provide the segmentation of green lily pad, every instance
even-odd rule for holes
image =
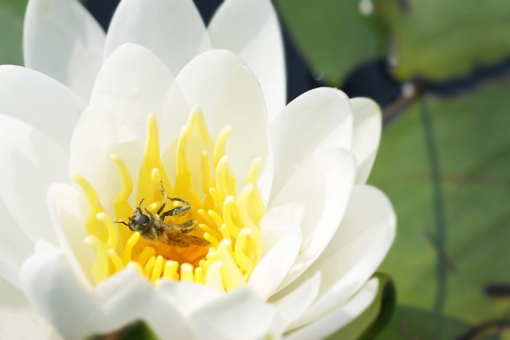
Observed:
[[[464,75],[478,65],[488,65],[499,62],[510,56],[510,7],[508,1],[494,0],[481,1],[475,0],[375,0],[376,11],[391,31],[394,42],[396,61],[394,72],[395,76],[401,79],[405,79],[415,76],[419,76],[435,80],[443,80]]]
[[[23,65],[22,41],[23,23],[27,0],[0,0],[0,65],[5,64]]]
[[[448,274],[447,294],[444,314],[470,324],[477,325],[486,320],[500,318],[507,315],[510,308],[509,302],[498,302],[485,297],[482,290],[487,283],[510,283],[510,84],[488,84],[474,92],[453,100],[426,98],[431,113],[437,146],[444,195],[446,222],[446,260],[451,268]],[[436,266],[437,258],[434,242],[430,242],[430,235],[435,233],[432,184],[423,128],[418,105],[414,106],[384,131],[379,153],[369,182],[384,191],[393,203],[398,217],[397,238],[381,269],[394,279],[401,304],[429,312],[433,310],[437,284]]]
[[[97,335],[86,338],[85,340],[157,340],[159,339],[149,326],[143,321],[137,321],[120,330],[107,335]]]
[[[386,49],[386,40],[383,27],[377,16],[373,13],[365,15],[360,12],[360,6],[371,6],[371,2],[367,0],[356,0],[323,0],[319,1],[313,0],[275,0],[276,5],[283,19],[284,24],[289,30],[292,37],[314,70],[320,75],[324,74],[327,81],[332,84],[340,85],[348,74],[361,63],[375,58],[383,54]]]

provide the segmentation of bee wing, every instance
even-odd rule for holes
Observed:
[[[210,242],[202,238],[196,236],[184,234],[170,229],[166,229],[165,232],[167,239],[167,244],[171,246],[180,247],[187,247],[191,245],[206,246],[210,244]]]

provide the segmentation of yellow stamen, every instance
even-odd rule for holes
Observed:
[[[221,274],[221,270],[224,264],[220,261],[216,261],[210,265],[207,271],[206,278],[206,285],[217,289],[223,292],[225,291],[225,289],[223,283]]]
[[[163,275],[163,277],[175,280],[179,280],[179,276],[177,272],[179,266],[178,262],[169,260],[166,264],[165,267]]]
[[[132,250],[135,245],[136,245],[140,238],[140,232],[136,232],[132,234],[132,235],[128,240],[125,246],[122,258],[123,263],[126,264],[130,262],[132,258]]]
[[[92,235],[86,237],[84,241],[93,247],[95,251],[96,255],[96,260],[91,269],[92,275],[96,283],[99,283],[108,277],[109,271],[107,250],[103,243],[99,239],[98,237]]]
[[[123,263],[118,254],[115,250],[111,249],[107,249],[109,250],[107,251],[109,259],[110,259],[114,266],[114,272],[118,272],[121,271],[124,267]]]
[[[155,256],[151,256],[144,267],[143,272],[144,276],[149,277],[150,277],[151,273],[156,261],[156,257]]]
[[[194,276],[193,271],[194,267],[191,264],[187,263],[183,263],[181,266],[181,280],[184,281],[194,282]]]
[[[97,219],[101,220],[106,226],[106,228],[108,232],[108,239],[106,243],[106,246],[111,249],[115,249],[117,248],[118,240],[118,232],[113,222],[109,216],[109,215],[103,212],[96,214]]]
[[[156,259],[153,270],[152,271],[151,278],[151,282],[154,283],[160,278],[163,272],[165,263],[166,262],[164,258],[160,255],[156,258]]]
[[[231,242],[229,240],[223,239],[218,247],[218,254],[221,261],[224,264],[221,270],[223,280],[226,290],[231,290],[246,284],[245,278],[244,278],[235,261],[231,256],[231,254],[228,248],[231,246]]]
[[[226,155],[226,146],[228,138],[230,135],[232,128],[229,126],[225,126],[220,132],[217,139],[214,150],[214,168],[216,169],[221,158]]]
[[[99,198],[97,194],[90,183],[82,176],[77,174],[73,174],[69,177],[78,184],[79,184],[86,197],[89,207],[89,215],[86,221],[86,229],[88,234],[95,236],[100,240],[104,242],[107,238],[108,234],[103,227],[103,223],[96,218],[97,214],[105,211],[103,207],[100,202]]]
[[[154,193],[154,186],[146,184],[151,183],[153,169],[158,169],[165,189],[167,192],[171,192],[171,187],[169,182],[163,165],[160,157],[159,138],[158,128],[155,116],[151,113],[148,117],[147,126],[147,137],[143,161],[139,171],[139,175],[137,193],[137,202],[139,202],[143,199],[153,199],[156,195],[161,201],[162,197],[160,191],[161,187]]]

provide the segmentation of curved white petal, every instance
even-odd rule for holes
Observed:
[[[297,340],[320,339],[325,338],[357,318],[365,309],[369,307],[374,300],[376,298],[379,286],[379,281],[377,278],[373,278],[366,283],[346,304],[335,309],[315,322],[308,325],[296,331],[285,337],[288,340]]]
[[[273,333],[277,324],[282,321],[278,317],[277,308],[265,303],[247,287],[242,287],[226,294],[191,314],[189,320],[195,329],[200,338],[209,339],[259,339],[264,337]]]
[[[182,281],[178,282],[169,280],[159,280],[156,287],[158,291],[163,298],[167,299],[173,303],[173,305],[177,306],[184,316],[188,316],[195,311],[224,295],[219,291],[211,287],[205,285]]]
[[[31,240],[35,242],[39,239],[45,239],[56,245],[58,242],[55,236],[47,210],[43,203],[45,201],[46,191],[49,185],[54,182],[67,180],[68,156],[64,150],[51,139],[36,129],[11,117],[0,115],[0,170],[0,196],[13,218]]]
[[[262,258],[253,271],[248,282],[248,287],[258,294],[263,300],[267,300],[284,279],[299,253],[302,242],[302,236],[301,223],[303,215],[303,208],[299,206],[293,213],[289,220],[280,219],[267,222],[270,223],[279,223],[288,224],[290,231],[275,244],[271,248]]]
[[[275,303],[281,313],[285,319],[285,327],[302,315],[309,307],[318,295],[321,281],[321,272],[317,272],[313,277],[309,279],[299,287],[283,298]]]
[[[91,291],[87,289],[85,284],[77,278],[63,251],[55,248],[51,250],[46,246],[47,251],[39,250],[25,261],[21,269],[20,277],[26,296],[34,308],[49,321],[50,321],[65,339],[81,339],[87,335],[84,331],[84,320],[87,320],[97,307],[97,303],[94,299]]]
[[[290,285],[286,288],[291,290],[319,271],[323,272],[323,278],[318,298],[314,303],[299,319],[291,325],[292,329],[302,326],[320,317],[338,305],[344,303],[374,273],[386,255],[395,237],[396,218],[391,204],[387,197],[377,189],[369,186],[355,186],[342,223],[328,246],[312,266]]]
[[[206,116],[213,116],[216,103],[225,83],[228,78],[236,68],[245,64],[237,55],[230,51],[226,50],[211,50],[201,54],[189,62],[179,73],[176,78],[179,85],[185,97],[189,107],[194,107],[199,104]]]
[[[98,76],[92,92],[90,105],[100,108],[112,115],[117,116],[143,140],[145,140],[147,116],[151,113],[155,114],[157,118],[161,117],[164,104],[165,97],[174,79],[171,73],[158,57],[142,46],[134,44],[126,44],[119,48],[104,64]]]
[[[264,256],[275,244],[289,233],[293,226],[300,224],[303,218],[305,207],[300,204],[294,204],[290,203],[271,208],[265,215],[261,223],[261,229],[263,241],[263,245],[262,256]]]
[[[21,229],[11,216],[4,203],[0,199],[0,277],[3,277],[13,285],[20,288],[19,275],[19,270],[24,260],[33,253],[34,248],[34,244]]]
[[[355,175],[355,166],[354,159],[351,153],[342,149],[337,149],[321,154],[312,155],[304,162],[288,181],[277,197],[270,203],[270,207],[285,203],[302,203],[306,208],[302,225],[303,235],[303,243],[301,251],[289,273],[278,289],[281,290],[305,271],[319,256],[326,247],[336,231],[344,214],[350,195]]]
[[[136,43],[144,46],[156,54],[168,67],[176,75],[186,63],[199,54],[211,48],[208,35],[199,13],[191,0],[122,0],[113,17],[107,35],[105,51],[105,60],[119,47],[126,43]]]
[[[243,1],[224,1],[214,16],[208,28],[210,38],[213,47],[228,49],[240,55],[257,77],[262,87],[268,111],[270,121],[285,107],[286,99],[286,82],[283,43],[277,16],[270,0],[245,0]]]
[[[128,266],[121,272],[109,278],[96,287],[97,297],[104,301],[98,311],[90,318],[86,322],[85,328],[88,335],[95,334],[107,334],[119,329],[128,324],[137,320],[145,320],[161,339],[196,339],[188,322],[175,306],[158,294],[149,281],[138,273],[136,269]]]
[[[232,169],[242,184],[246,178],[253,159],[261,157],[262,165],[258,184],[263,200],[267,202],[272,181],[273,171],[273,161],[269,139],[269,130],[264,102],[260,87],[253,73],[245,67],[240,66],[235,69],[226,81],[217,101],[214,113],[209,124],[214,137],[225,126],[231,126],[232,130],[227,146],[227,151]]]
[[[87,105],[85,101],[66,87],[48,76],[26,68],[8,65],[2,65],[0,69],[0,112],[9,115],[25,122],[49,136],[59,144],[64,150],[68,150],[72,134],[72,130],[81,114]]]
[[[52,326],[37,313],[30,305],[22,291],[11,285],[0,277],[0,339],[31,339],[52,340],[61,339]]]
[[[362,184],[366,183],[375,160],[380,140],[382,129],[382,116],[380,106],[369,98],[354,98],[350,100],[353,113],[354,121],[354,130],[353,135],[352,150],[356,158],[357,166],[356,184]]]
[[[91,284],[94,282],[91,273],[91,268],[96,259],[96,256],[91,246],[86,244],[83,239],[88,235],[86,231],[86,221],[87,211],[79,204],[82,194],[75,188],[69,184],[57,183],[53,183],[50,187],[47,194],[47,205],[54,229],[60,244],[66,253],[67,258],[69,262],[73,267],[78,276],[84,276],[83,281],[87,281]]]
[[[97,74],[101,66],[105,41],[105,33],[96,21],[77,0],[29,0],[25,17],[23,46],[25,66],[43,73],[61,82],[80,95],[83,99],[88,100]]]
[[[331,88],[319,88],[307,92],[292,101],[274,120],[271,124],[271,139],[274,157],[274,176],[271,197],[277,195],[288,179],[310,155],[340,147],[350,150],[352,140],[353,120],[348,97],[341,91]]]
[[[139,168],[143,155],[143,143],[133,131],[121,123],[117,117],[110,115],[108,111],[91,106],[83,115],[76,127],[71,144],[70,167],[71,174],[78,174],[84,176],[92,185],[96,191],[104,207],[109,213],[113,213],[112,209],[115,196],[123,189],[119,173],[110,155],[114,153],[120,156],[127,165],[134,183],[136,183]]]

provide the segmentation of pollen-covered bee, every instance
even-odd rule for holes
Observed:
[[[156,214],[152,213],[144,207],[145,212],[142,211],[141,205],[143,199],[135,210],[132,217],[129,217],[129,223],[122,221],[115,222],[126,225],[133,231],[138,231],[142,237],[153,242],[157,242],[176,247],[187,247],[191,245],[206,246],[211,243],[203,238],[187,234],[195,229],[198,224],[197,220],[191,219],[179,224],[176,224],[164,221],[165,217],[181,215],[189,211],[190,207],[189,203],[179,198],[172,198],[165,195],[164,190],[162,190],[164,196],[167,200],[180,202],[184,205],[169,210],[163,213],[167,201],[159,208]]]

